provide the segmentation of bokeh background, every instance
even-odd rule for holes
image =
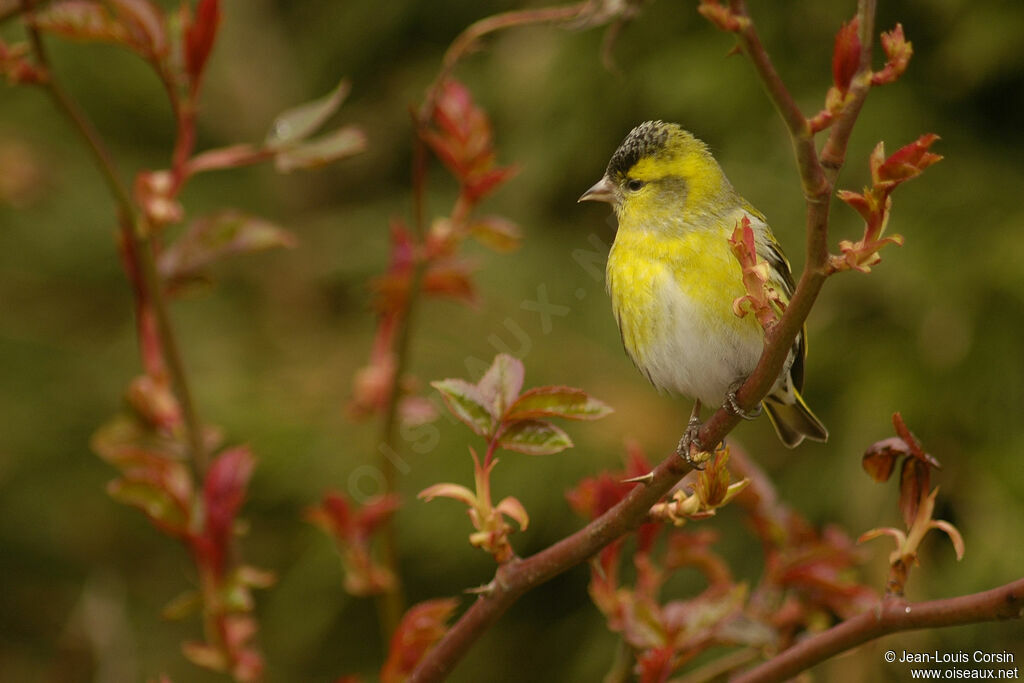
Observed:
[[[278,572],[278,585],[257,595],[269,681],[326,681],[345,672],[372,676],[383,657],[372,602],[346,596],[331,541],[302,520],[302,511],[331,487],[346,492],[354,468],[374,461],[378,425],[347,418],[353,372],[367,359],[373,326],[366,281],[386,265],[389,219],[410,215],[408,106],[419,102],[447,44],[474,19],[521,5],[505,1],[227,0],[223,29],[205,85],[199,146],[261,140],[276,112],[327,91],[344,74],[355,84],[338,120],[362,126],[370,139],[367,153],[322,171],[280,176],[266,166],[208,175],[193,181],[183,199],[192,215],[228,204],[268,217],[298,234],[299,248],[239,259],[219,268],[219,286],[177,303],[173,311],[203,417],[252,447],[260,460],[245,511],[252,528],[241,544],[249,562]],[[942,464],[939,516],[960,526],[968,551],[961,563],[939,536],[927,540],[907,593],[915,600],[979,591],[1019,577],[1024,569],[1024,236],[1024,126],[1024,3],[914,0],[880,5],[879,28],[901,21],[917,52],[901,82],[872,92],[855,132],[840,186],[858,190],[867,179],[867,154],[880,138],[893,149],[930,130],[946,160],[897,192],[890,229],[907,237],[869,276],[845,273],[829,281],[810,319],[806,397],[831,430],[831,442],[782,450],[765,420],[741,426],[734,434],[767,470],[784,498],[815,523],[838,523],[854,536],[871,527],[897,524],[896,485],[874,485],[859,467],[865,446],[892,433],[890,415],[897,410]],[[619,464],[628,437],[656,458],[674,446],[690,406],[654,392],[625,358],[602,286],[570,254],[615,237],[606,206],[576,205],[630,127],[653,117],[679,122],[707,141],[737,188],[766,214],[798,270],[802,264],[802,199],[787,137],[744,58],[726,56],[732,41],[697,16],[693,3],[650,2],[614,45],[615,72],[601,65],[601,33],[527,27],[494,38],[456,71],[493,118],[501,163],[520,163],[523,170],[484,207],[520,223],[526,242],[511,256],[469,246],[479,265],[480,307],[428,301],[416,321],[411,368],[422,380],[466,375],[467,359],[488,360],[503,347],[526,360],[527,384],[579,385],[613,405],[617,413],[600,422],[569,425],[577,448],[545,459],[506,453],[495,475],[496,494],[519,496],[534,523],[513,539],[520,554],[534,553],[579,526],[562,496],[581,477]],[[0,679],[7,681],[140,681],[166,671],[176,681],[218,680],[183,661],[178,643],[197,634],[198,623],[161,621],[160,608],[189,584],[187,555],[134,512],[104,495],[113,471],[87,448],[91,433],[119,407],[124,385],[137,371],[130,296],[115,255],[113,204],[83,147],[39,90],[0,86]],[[594,681],[608,669],[615,640],[586,596],[587,569],[579,567],[526,596],[481,640],[451,678],[456,681]],[[398,514],[403,571],[411,601],[456,594],[491,578],[491,560],[466,544],[469,527],[462,506],[451,501],[421,503],[413,495],[432,482],[471,482],[468,430],[441,419],[437,446],[404,452],[411,468],[398,482],[407,504]],[[167,166],[172,120],[158,83],[138,59],[114,48],[49,41],[57,71],[92,116],[126,172]],[[855,3],[755,3],[753,10],[769,49],[805,111],[817,111],[829,84],[832,35]],[[1009,650],[1024,659],[1024,627],[1014,622],[891,636],[819,668],[821,680],[905,680],[906,670],[882,662],[883,650]],[[727,511],[709,522],[741,578],[756,579],[760,553],[737,516]],[[867,547],[863,579],[882,588],[889,546],[880,540]],[[442,169],[433,168],[430,212],[445,212],[455,190]],[[836,203],[832,243],[861,231],[855,213]],[[548,325],[522,305],[543,295],[569,309]],[[16,40],[19,28],[5,24],[0,35]]]

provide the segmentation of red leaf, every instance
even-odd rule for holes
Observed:
[[[887,58],[886,66],[881,71],[872,75],[872,85],[879,85],[893,82],[905,72],[913,52],[912,42],[906,40],[902,25],[898,23],[893,30],[881,33],[881,43]]]
[[[21,43],[9,46],[0,38],[0,73],[11,85],[44,83],[49,79],[45,68],[33,64],[27,57],[30,51],[27,43]]]
[[[473,268],[468,262],[458,259],[451,258],[432,262],[424,275],[423,282],[423,290],[427,293],[442,297],[446,297],[462,301],[469,304],[475,304],[477,300],[477,294],[471,275]],[[408,283],[404,283],[407,289]]]
[[[847,92],[853,77],[859,66],[861,51],[861,44],[858,33],[859,29],[859,19],[856,17],[849,22],[843,24],[836,36],[832,64],[833,80],[836,88],[843,94]]]
[[[573,489],[566,492],[566,497],[570,505],[577,514],[589,519],[596,519],[623,499],[636,484],[635,482],[627,482],[623,479],[640,477],[652,469],[637,444],[631,443],[627,445],[627,464],[625,472],[603,472],[596,476],[585,478]]]
[[[431,115],[432,128],[420,127],[419,136],[460,182],[464,198],[473,205],[518,171],[514,167],[497,167],[490,122],[485,112],[474,103],[468,89],[457,81],[447,80],[437,90]]]
[[[927,167],[941,160],[943,156],[928,152],[929,147],[940,137],[936,134],[930,133],[923,135],[916,140],[902,147],[879,164],[872,159],[872,175],[875,185],[886,184],[896,185],[917,176]]]
[[[205,519],[201,552],[211,569],[218,575],[223,574],[225,561],[229,549],[231,536],[236,515],[243,502],[247,486],[255,464],[254,458],[247,446],[240,446],[222,452],[212,463],[206,475],[203,493]]]
[[[219,0],[199,0],[194,19],[187,20],[184,35],[184,50],[185,64],[193,92],[197,89],[205,66],[212,49],[217,33],[221,17]]]
[[[903,463],[901,471],[899,505],[904,521],[908,529],[912,527],[917,516],[922,499],[928,495],[930,484],[930,467],[922,461],[915,458],[906,458]]]
[[[212,214],[195,219],[181,236],[161,254],[158,263],[161,276],[172,286],[202,276],[206,268],[217,261],[231,255],[256,252],[279,247],[292,248],[297,241],[292,234],[266,220],[231,209],[223,209]]]
[[[431,600],[415,605],[406,612],[391,640],[388,657],[381,671],[380,677],[381,683],[403,683],[423,657],[448,630],[447,623],[458,605],[457,600],[451,598]]]
[[[520,169],[516,166],[497,167],[477,174],[469,174],[464,181],[464,196],[472,203],[478,202],[484,197],[492,192],[499,186],[517,174]]]
[[[893,424],[897,433],[904,441],[907,445],[911,454],[915,457],[931,467],[941,469],[941,465],[938,460],[924,451],[923,446],[919,440],[909,429],[905,424],[900,412],[893,413]]]
[[[862,468],[877,482],[883,482],[888,480],[891,475],[898,458],[909,453],[909,449],[903,439],[896,437],[891,437],[870,445],[862,458]]]

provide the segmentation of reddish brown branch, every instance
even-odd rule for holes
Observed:
[[[876,609],[846,620],[828,630],[807,639],[760,665],[732,679],[733,683],[763,683],[786,680],[818,663],[861,644],[888,634],[927,628],[935,628],[1006,619],[1021,619],[1024,615],[1024,577],[1015,581],[991,590],[958,597],[917,603],[911,603],[898,599],[887,599]]]
[[[800,113],[774,68],[757,35],[756,28],[746,13],[744,0],[732,0],[732,9],[744,18],[738,37],[745,53],[749,55],[768,92],[790,131],[807,202],[806,223],[806,262],[795,292],[781,320],[766,334],[766,345],[756,369],[737,393],[738,403],[745,409],[751,409],[759,403],[775,382],[828,274],[828,223],[834,182],[844,161],[850,133],[870,88],[870,59],[873,42],[870,32],[863,35],[860,65],[851,85],[850,98],[833,127],[819,161],[806,118]],[[740,419],[720,408],[705,424],[700,433],[701,443],[718,443]],[[874,30],[875,0],[860,0],[858,7],[859,26]]]

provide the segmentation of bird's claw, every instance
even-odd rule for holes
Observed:
[[[699,431],[702,424],[699,418],[694,414],[690,419],[676,450],[677,455],[681,457],[692,467],[697,470],[703,470],[709,455],[699,440]]]
[[[723,405],[726,411],[745,420],[754,420],[761,416],[763,412],[763,406],[759,403],[755,409],[748,411],[744,410],[739,404],[735,389],[731,389],[726,395]]]

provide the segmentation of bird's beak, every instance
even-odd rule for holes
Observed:
[[[614,193],[615,187],[611,180],[606,175],[591,187],[578,199],[578,203],[585,201],[597,201],[613,203],[615,195]]]

